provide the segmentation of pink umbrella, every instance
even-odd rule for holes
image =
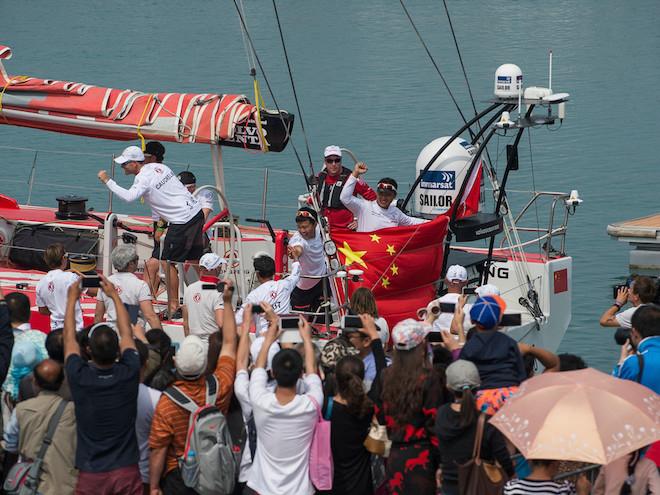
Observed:
[[[614,460],[660,439],[660,396],[642,385],[626,380],[618,379],[593,369],[586,369],[577,371],[542,374],[524,382],[516,395],[509,399],[490,421],[520,450],[527,459],[548,459],[582,461],[598,464],[606,464]]]

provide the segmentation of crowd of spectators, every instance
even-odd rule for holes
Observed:
[[[121,246],[111,253],[117,275],[101,279],[95,325],[81,329],[78,320],[82,287],[64,268],[62,254],[56,248],[47,252],[54,291],[39,296],[38,306],[51,315],[52,330],[48,335],[30,328],[30,301],[19,292],[0,296],[0,377],[2,388],[4,476],[20,461],[40,459],[39,494],[174,494],[221,493],[200,488],[205,482],[232,488],[226,494],[460,494],[461,467],[472,458],[476,438],[481,438],[481,459],[499,464],[509,480],[503,488],[504,494],[567,493],[656,493],[660,482],[652,455],[645,448],[603,468],[593,486],[581,475],[575,482],[554,480],[564,467],[555,460],[537,459],[524,463],[497,429],[479,418],[496,413],[518,390],[519,386],[537,372],[564,372],[587,367],[579,356],[553,353],[515,340],[499,328],[507,306],[493,286],[484,288],[469,302],[462,289],[468,284],[465,269],[454,265],[447,273],[448,296],[431,302],[418,319],[401,320],[390,330],[378,313],[373,294],[367,289],[355,290],[348,306],[360,318],[328,342],[315,341],[310,323],[299,317],[297,345],[280,341],[282,315],[291,311],[287,300],[296,287],[301,266],[294,262],[294,278],[274,281],[274,261],[265,255],[254,260],[260,287],[237,309],[232,281],[218,279],[222,260],[212,253],[201,258],[201,282],[188,286],[184,297],[185,337],[175,349],[150,307],[147,284],[134,275],[137,258],[133,247]],[[631,330],[613,374],[660,392],[660,306],[642,301],[629,318]],[[315,486],[319,448],[317,434],[323,421],[331,426],[327,450],[332,459],[331,488]],[[224,427],[229,431],[231,459],[225,469],[209,471],[206,462],[222,448]],[[219,418],[216,434],[194,445],[192,435],[207,413]],[[635,304],[645,282],[638,277],[629,292],[619,291],[617,301],[625,296]],[[454,306],[451,315],[442,309],[448,302]],[[42,443],[51,434],[47,449],[43,454]],[[374,443],[385,446],[376,452]]]

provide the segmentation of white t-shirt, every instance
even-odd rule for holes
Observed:
[[[118,272],[107,278],[116,287],[118,295],[123,302],[128,305],[139,306],[140,302],[145,301],[151,301],[152,297],[147,283],[140,279],[132,273],[128,272]],[[106,322],[115,325],[117,317],[116,309],[113,301],[102,291],[98,291],[97,300],[102,302],[106,310]]]
[[[252,415],[252,407],[249,398],[249,385],[250,379],[246,369],[237,371],[234,383],[234,393],[240,404],[244,424],[247,432],[247,425]],[[241,459],[239,476],[238,481],[242,483],[247,481],[249,471],[252,465],[252,459],[249,441],[246,442]]]
[[[63,326],[69,287],[72,283],[78,282],[79,276],[72,272],[65,272],[60,269],[56,269],[48,272],[38,283],[36,287],[36,303],[38,307],[47,307],[51,313],[50,318],[51,330],[64,327]],[[75,307],[76,330],[83,329],[83,322],[82,313],[79,300]]]
[[[136,177],[130,189],[124,189],[111,179],[106,183],[107,187],[124,201],[130,202],[142,197],[152,210],[152,216],[153,220],[163,219],[173,224],[185,224],[201,210],[201,203],[194,198],[169,167],[159,163],[151,163],[143,165]]]
[[[205,189],[199,192],[195,197],[200,203],[202,209],[206,209],[213,210],[213,194],[211,190]]]
[[[449,330],[453,319],[454,313],[443,313],[445,312],[439,314],[438,318],[433,322],[433,329],[436,331]],[[457,304],[461,294],[455,293],[448,293],[437,299],[439,303]],[[472,326],[472,324],[469,313],[472,306],[471,304],[465,304],[463,309],[464,313],[464,331],[467,332]]]
[[[223,294],[214,289],[202,289],[203,284],[216,284],[217,280],[206,280],[202,279],[187,286],[184,291],[183,304],[187,307],[188,321],[188,326],[190,330],[190,334],[199,336],[206,343],[208,343],[208,336],[213,333],[219,330],[215,317],[216,310],[223,309]]]
[[[312,495],[315,491],[309,477],[309,455],[312,438],[317,420],[317,410],[310,397],[314,398],[321,408],[323,400],[322,384],[319,376],[315,374],[305,376],[304,380],[307,392],[303,395],[298,395],[286,405],[279,404],[274,392],[267,389],[267,374],[263,368],[255,368],[250,379],[249,391],[257,432],[258,445],[252,467],[248,475],[248,486],[259,493],[273,495]]]
[[[301,278],[306,275],[319,276],[327,274],[327,268],[325,254],[323,247],[323,243],[319,228],[317,227],[315,233],[315,237],[309,240],[305,239],[297,232],[292,236],[289,242],[289,247],[302,246],[303,252],[299,259],[301,267],[301,277],[296,286],[303,290],[309,290],[318,284],[321,279],[313,279]]]
[[[280,315],[289,314],[291,310],[290,297],[292,292],[299,280],[301,271],[300,263],[294,261],[291,266],[291,273],[288,277],[276,281],[272,280],[264,283],[252,290],[246,297],[242,308],[237,312],[236,319],[237,325],[243,322],[243,312],[244,308],[248,303],[254,306],[258,306],[260,302],[267,302],[272,306],[275,313]],[[255,314],[253,318],[256,329],[257,337],[268,329],[268,321],[260,314]]]
[[[375,200],[371,201],[353,195],[355,186],[358,181],[352,174],[347,180],[345,185],[342,190],[340,196],[341,201],[357,218],[358,225],[357,232],[369,232],[385,228],[391,227],[413,225],[424,223],[428,220],[411,217],[405,214],[392,203],[387,209],[381,208]]]
[[[150,433],[152,420],[155,408],[160,398],[161,392],[140,382],[139,386],[137,406],[137,412],[135,428],[139,451],[139,468],[141,477],[143,483],[149,483],[149,448],[148,441]]]
[[[631,307],[623,311],[618,313],[614,316],[618,323],[620,327],[626,328],[628,329],[632,328],[631,320],[634,313],[641,306]]]

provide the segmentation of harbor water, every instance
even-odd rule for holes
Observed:
[[[447,4],[477,108],[484,108],[492,93],[494,71],[501,63],[514,62],[522,68],[526,85],[548,85],[548,49],[554,52],[553,90],[572,94],[563,126],[526,132],[520,147],[520,170],[509,179],[510,190],[579,191],[584,201],[570,221],[566,249],[573,258],[573,319],[560,350],[581,354],[590,365],[607,371],[618,357],[612,330],[598,327],[599,316],[611,302],[611,285],[627,276],[628,246],[610,239],[605,232],[607,223],[657,212],[660,169],[658,154],[660,93],[656,90],[660,76],[660,1],[579,0],[499,2],[447,0]],[[452,134],[463,122],[397,0],[333,1],[286,0],[277,4],[313,162],[318,172],[323,146],[335,143],[348,148],[370,165],[369,181],[388,174],[404,185],[413,181],[416,156],[431,139]],[[154,92],[243,93],[252,98],[252,82],[237,13],[233,1],[101,1],[2,2],[2,33],[0,43],[12,47],[15,56],[4,64],[9,73]],[[33,204],[54,205],[57,194],[85,194],[97,210],[107,209],[108,192],[96,179],[97,170],[110,167],[110,156],[121,151],[126,144],[0,126],[0,192],[27,202],[29,177],[34,163],[36,180],[30,200]],[[236,149],[224,149],[228,195],[232,209],[242,218],[261,215],[264,168],[269,168],[267,216],[276,227],[291,227],[297,196],[306,190],[292,145],[284,153],[263,155]],[[243,0],[248,28],[278,105],[296,114],[293,143],[306,168],[309,163],[271,1]],[[418,0],[405,3],[466,117],[474,114],[442,0]],[[202,184],[213,181],[208,146],[168,144],[166,160],[174,170],[190,168]],[[495,167],[504,168],[506,138],[493,138],[489,151]],[[115,211],[147,213],[145,205],[114,202]],[[258,70],[266,104],[275,105]],[[511,203],[518,206],[528,197],[511,191]],[[547,211],[538,211],[538,224],[547,225]]]

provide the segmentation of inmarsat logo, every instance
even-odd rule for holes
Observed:
[[[51,280],[48,284],[47,288],[50,293],[54,293],[55,287],[53,280],[52,282]]]
[[[199,303],[201,300],[201,294],[199,293],[195,293],[193,297],[193,301],[196,303]]]
[[[455,190],[455,171],[427,171],[424,175],[420,183],[420,187],[423,189],[444,190]]]

